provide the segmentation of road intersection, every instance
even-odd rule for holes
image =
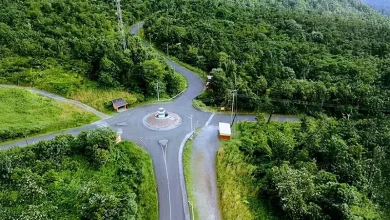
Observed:
[[[94,129],[103,124],[113,129],[122,131],[122,140],[127,140],[132,141],[143,147],[150,155],[152,159],[158,191],[159,215],[159,220],[190,220],[189,210],[186,193],[182,162],[182,154],[184,145],[186,141],[197,127],[202,127],[206,125],[218,125],[218,122],[230,122],[231,118],[230,115],[222,114],[215,114],[200,111],[192,106],[192,100],[200,94],[204,89],[204,85],[201,79],[191,71],[168,59],[164,59],[168,64],[185,77],[188,83],[188,89],[170,103],[164,103],[152,104],[131,109],[117,114],[109,118],[105,118],[98,122],[78,128],[52,134],[10,144],[0,147],[6,149],[16,146],[25,146],[43,140],[53,139],[56,135],[63,133],[67,133],[75,135],[84,130]],[[182,124],[177,128],[167,131],[156,131],[148,129],[143,125],[142,120],[144,116],[157,111],[159,107],[163,107],[166,111],[175,113],[181,116],[182,120]],[[297,121],[297,117],[274,116],[273,120],[286,121]],[[255,115],[238,115],[236,121],[246,120],[255,121]],[[130,29],[132,34],[137,34],[139,29],[143,24],[142,22]]]

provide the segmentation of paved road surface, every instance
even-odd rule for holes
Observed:
[[[193,125],[193,130],[197,127],[203,127],[207,123],[216,125],[220,122],[230,122],[230,115],[216,115],[199,111],[192,106],[192,99],[194,98],[204,90],[204,86],[200,78],[189,70],[168,59],[165,59],[170,66],[175,66],[176,71],[183,75],[187,79],[188,85],[188,89],[179,97],[170,103],[153,104],[132,109],[117,114],[110,118],[106,118],[98,123],[104,122],[114,129],[122,129],[122,139],[133,141],[147,150],[153,161],[154,170],[158,188],[159,216],[160,220],[190,220],[189,210],[185,192],[184,178],[181,174],[183,169],[179,165],[181,144],[186,135],[191,132],[191,121],[188,116],[192,115]],[[146,115],[152,112],[156,112],[159,107],[163,107],[169,112],[173,112],[179,114],[182,118],[182,123],[179,127],[169,131],[153,131],[146,128],[142,125],[142,118]],[[66,133],[76,134],[83,130],[91,129],[98,127],[96,123],[79,128],[67,130]],[[51,139],[59,133],[36,138],[32,138],[28,140],[29,144],[42,140]],[[166,139],[169,141],[165,156],[165,160],[162,148],[157,142],[162,139]],[[19,142],[7,145],[1,148],[9,148],[15,146],[26,146],[26,141]],[[254,120],[254,116],[247,115],[237,116],[237,121],[244,120]],[[139,28],[144,23],[140,23],[140,26],[136,25],[131,29],[130,33],[137,33]],[[282,116],[278,119],[285,120],[289,119]]]
[[[212,125],[204,127],[195,138],[193,145],[191,159],[192,178],[197,181],[193,181],[193,191],[197,208],[199,213],[199,219],[206,220],[220,220],[221,218],[218,202],[218,194],[216,176],[216,153],[219,147],[218,132],[218,126]]]

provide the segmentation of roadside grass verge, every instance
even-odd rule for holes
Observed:
[[[199,110],[206,112],[216,113],[221,114],[231,114],[230,108],[224,111],[219,110],[221,109],[220,107],[210,106],[207,105],[200,100],[198,99],[193,99],[192,103],[193,107]],[[242,115],[254,115],[259,113],[255,111],[253,111],[255,112],[245,111],[236,111],[237,114]]]
[[[185,145],[185,147],[183,153],[183,166],[184,174],[186,185],[187,195],[188,199],[193,205],[194,214],[194,218],[195,220],[199,220],[198,210],[197,207],[195,198],[193,192],[193,179],[191,165],[192,150],[193,144],[193,140],[196,134],[196,132],[195,131],[193,138],[188,140]],[[192,209],[190,204],[188,204],[189,206],[191,217],[192,215]]]
[[[70,103],[64,103],[47,98],[23,89],[15,88],[0,88],[0,142],[21,138],[27,136],[53,132],[68,128],[81,126],[100,119],[95,115]]]
[[[216,163],[217,167],[217,181],[219,196],[219,202],[221,210],[222,219],[269,220],[275,220],[277,219],[270,211],[265,202],[258,202],[257,195],[259,190],[259,186],[253,184],[253,173],[255,169],[253,166],[244,162],[244,157],[239,150],[234,137],[233,137],[231,141],[221,141],[221,147],[217,153]]]
[[[193,107],[194,107],[199,110],[206,112],[217,112],[218,110],[218,108],[214,107],[208,106],[201,101],[202,100],[193,99],[192,102]]]
[[[114,112],[112,105],[110,101],[118,98],[122,98],[128,102],[131,107],[140,100],[136,96],[129,93],[125,91],[107,90],[95,89],[82,89],[84,90],[79,90],[72,94],[69,98],[80,101],[80,102],[85,103],[90,106],[101,112],[108,114],[113,114]]]
[[[145,150],[138,146],[132,143],[131,154],[137,157],[137,161],[141,161],[142,164],[140,172],[142,173],[143,179],[139,187],[139,193],[138,197],[139,199],[138,206],[137,219],[154,220],[158,219],[158,204],[157,187],[155,179],[151,157],[149,155]]]

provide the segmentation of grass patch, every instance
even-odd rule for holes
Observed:
[[[38,95],[27,90],[16,88],[0,88],[0,142],[4,142],[8,140],[22,138],[26,136],[34,135],[52,132],[68,128],[82,126],[80,125],[88,124],[99,119],[97,116],[76,106],[69,103],[63,103]]]
[[[222,141],[222,146],[217,153],[217,181],[222,219],[269,220],[274,220],[278,219],[270,211],[267,205],[262,201],[259,202],[257,195],[259,189],[253,181],[254,181],[252,177],[255,167],[249,164],[244,162],[243,157],[244,157],[236,146],[227,141]]]
[[[194,197],[193,190],[193,180],[191,166],[191,162],[192,148],[193,140],[190,139],[186,142],[185,147],[183,153],[183,164],[184,174],[186,185],[187,195],[188,199],[193,205],[194,214],[194,218],[195,220],[199,220],[198,210],[196,205],[196,201]],[[192,210],[190,205],[189,203],[189,207],[191,216],[192,216]]]
[[[139,197],[137,219],[154,220],[158,219],[158,204],[157,187],[154,174],[153,169],[152,161],[148,153],[143,149],[139,147],[134,144],[133,143],[131,149],[133,155],[137,155],[137,160],[142,162],[142,169],[138,172],[142,172],[143,180],[139,187],[139,192],[138,199]]]
[[[90,106],[96,109],[101,112],[103,112],[109,114],[113,114],[114,110],[110,101],[118,98],[122,98],[128,102],[130,106],[133,106],[138,100],[136,96],[129,93],[125,91],[109,90],[90,89],[86,90],[80,90],[71,95],[70,98],[73,99],[77,100]]]
[[[188,87],[188,83],[185,77],[181,74],[177,72],[174,73],[177,74],[179,79],[179,90],[182,91],[186,89]]]
[[[208,106],[201,101],[196,99],[193,99],[192,102],[193,107],[195,107],[195,108],[205,112],[217,112],[218,110],[218,108],[214,107]]]

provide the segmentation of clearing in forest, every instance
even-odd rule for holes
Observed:
[[[78,107],[69,103],[64,103],[41,96],[24,89],[14,88],[0,88],[0,142],[15,139],[22,138],[26,136],[36,135],[60,130],[73,127],[77,127],[86,124],[88,124],[99,119],[97,116]]]

